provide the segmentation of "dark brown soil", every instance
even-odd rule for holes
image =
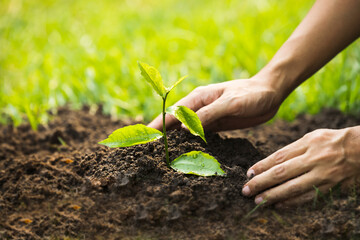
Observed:
[[[114,130],[132,123],[128,121],[114,121],[100,113],[90,114],[87,107],[80,111],[71,111],[67,109],[60,109],[52,121],[46,126],[41,126],[38,132],[33,132],[28,124],[16,128],[9,126],[0,126],[0,239],[63,239],[67,237],[74,239],[360,239],[360,209],[359,190],[348,195],[334,194],[334,201],[326,197],[313,204],[308,204],[296,209],[280,210],[269,207],[256,209],[250,216],[246,217],[255,206],[252,198],[246,198],[241,195],[241,189],[246,179],[245,174],[248,167],[280,148],[303,136],[307,132],[320,128],[341,128],[360,124],[360,118],[345,116],[335,110],[327,110],[315,116],[300,115],[293,123],[277,121],[270,125],[265,125],[249,129],[216,134],[207,133],[208,145],[185,131],[176,130],[169,132],[170,159],[174,159],[183,153],[194,150],[201,150],[216,156],[226,173],[227,177],[201,177],[180,174],[166,167],[162,141],[120,149],[112,149],[96,144]],[[62,139],[66,146],[60,143]]]

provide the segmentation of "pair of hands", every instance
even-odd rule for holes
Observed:
[[[288,206],[301,204],[314,198],[316,193],[314,186],[324,193],[341,181],[349,186],[360,174],[360,126],[338,130],[321,129],[307,134],[302,138],[278,151],[254,165],[248,170],[247,175],[252,179],[245,184],[242,191],[245,196],[255,196],[255,202],[258,204],[266,200],[267,205],[275,203],[279,206]],[[251,79],[231,81],[197,88],[187,96],[175,104],[187,106],[196,112],[206,130],[219,131],[250,127],[267,121],[275,115],[284,97],[265,81],[255,76]],[[167,115],[166,122],[167,128],[178,128],[181,124],[174,118]],[[162,129],[162,119],[160,115],[148,125],[157,129]]]

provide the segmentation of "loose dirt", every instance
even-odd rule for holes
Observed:
[[[131,121],[114,121],[98,112],[92,115],[87,107],[77,112],[62,107],[54,116],[52,121],[46,126],[41,126],[37,132],[31,130],[30,125],[0,127],[0,239],[63,239],[67,237],[71,239],[360,239],[360,189],[356,189],[347,195],[334,191],[332,196],[319,197],[318,201],[293,209],[279,210],[272,207],[261,207],[249,214],[256,207],[252,198],[243,197],[241,193],[242,186],[247,180],[245,174],[249,166],[282,147],[300,138],[306,133],[319,128],[338,128],[360,125],[360,117],[345,116],[336,110],[326,110],[315,116],[301,115],[292,123],[278,120],[271,124],[248,129],[217,134],[206,133],[208,146],[201,139],[181,130],[174,130],[169,133],[170,158],[173,159],[182,154],[194,150],[202,150],[216,157],[227,174],[227,177],[200,177],[178,173],[166,167],[164,149],[161,140],[152,143],[126,148],[112,149],[96,144],[114,130],[132,123]]]

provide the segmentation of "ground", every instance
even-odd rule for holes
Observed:
[[[278,120],[270,124],[244,130],[240,130],[218,134],[206,133],[208,146],[199,138],[181,130],[174,130],[169,133],[170,158],[174,159],[181,154],[193,150],[200,150],[210,153],[217,158],[226,173],[226,177],[202,177],[181,174],[167,168],[164,161],[165,157],[161,140],[152,143],[126,148],[110,149],[96,143],[106,138],[113,130],[135,122],[128,120],[114,120],[102,114],[100,108],[97,112],[91,111],[86,107],[78,111],[63,108],[52,114],[52,120],[46,125],[40,126],[36,133],[27,123],[16,128],[10,125],[0,127],[0,239],[62,239],[68,237],[72,239],[360,239],[360,212],[359,189],[355,188],[347,194],[341,193],[335,189],[331,195],[319,196],[318,200],[294,209],[279,210],[272,207],[261,207],[256,209],[252,198],[246,198],[241,195],[242,186],[247,180],[245,173],[249,166],[282,147],[301,137],[306,133],[319,128],[341,128],[360,124],[360,117],[346,116],[335,110],[325,110],[316,116],[300,115],[293,123]]]

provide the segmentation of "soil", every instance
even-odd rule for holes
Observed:
[[[325,110],[316,116],[301,115],[292,123],[278,120],[271,124],[248,129],[221,133],[206,133],[208,146],[199,138],[181,130],[169,131],[170,158],[173,159],[182,154],[194,150],[200,150],[211,154],[217,158],[227,175],[226,177],[201,177],[174,172],[166,166],[163,145],[161,141],[125,148],[111,149],[96,143],[105,138],[114,130],[134,122],[114,120],[98,111],[92,114],[87,107],[77,111],[65,108],[59,109],[49,124],[39,127],[38,131],[33,131],[29,125],[0,127],[0,239],[360,239],[360,190],[351,194],[333,194],[331,201],[325,197],[315,202],[292,209],[280,210],[270,206],[256,209],[253,198],[243,197],[241,193],[242,186],[247,180],[245,174],[249,166],[282,147],[300,138],[306,133],[319,128],[341,128],[360,124],[360,117],[346,116],[335,110]]]

